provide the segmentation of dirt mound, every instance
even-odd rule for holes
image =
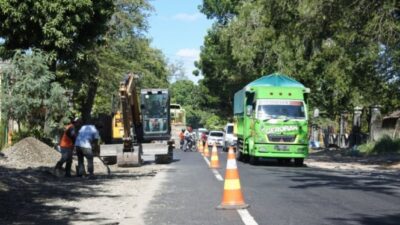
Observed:
[[[5,149],[3,152],[6,158],[6,162],[13,164],[14,167],[22,168],[40,166],[54,166],[60,157],[60,153],[55,150],[42,142],[32,137],[27,138],[23,139],[9,148]]]

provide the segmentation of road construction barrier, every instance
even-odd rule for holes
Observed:
[[[230,147],[229,150],[227,163],[225,176],[224,189],[222,200],[221,204],[217,206],[217,209],[243,209],[249,207],[249,205],[245,203],[241,189],[240,180],[239,174],[237,166],[235,154],[232,147]]]
[[[215,169],[220,168],[220,165],[218,155],[217,147],[215,143],[214,144],[212,150],[211,157],[210,168]]]

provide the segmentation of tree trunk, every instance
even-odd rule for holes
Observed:
[[[95,78],[90,84],[88,90],[87,95],[83,102],[81,110],[82,119],[84,123],[87,122],[89,122],[91,119],[91,113],[98,86],[98,82]]]

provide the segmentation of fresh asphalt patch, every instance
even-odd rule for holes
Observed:
[[[166,181],[162,184],[159,193],[154,197],[146,211],[144,218],[146,224],[154,224],[161,225],[165,224],[200,225],[208,224],[219,225],[243,225],[241,218],[235,210],[216,210],[216,206],[220,204],[223,191],[223,182],[217,180],[214,175],[205,163],[201,154],[193,152],[175,152],[174,157],[180,160],[175,163],[171,164],[171,168],[168,172]]]

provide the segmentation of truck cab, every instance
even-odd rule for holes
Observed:
[[[295,164],[299,166],[303,165],[304,158],[308,156],[308,123],[306,97],[309,91],[304,85],[286,75],[278,74],[267,75],[246,85],[242,90],[236,92],[234,99],[234,112],[235,124],[237,128],[236,133],[238,139],[237,148],[238,146],[237,156],[239,160],[250,161],[251,165],[255,163],[261,158],[274,158],[280,160],[289,160],[294,159]]]

